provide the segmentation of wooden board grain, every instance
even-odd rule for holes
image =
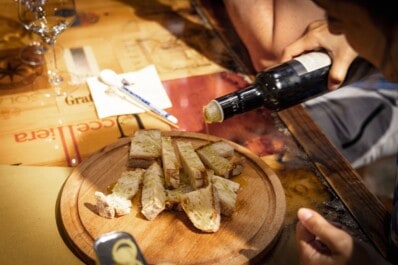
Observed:
[[[272,172],[262,160],[243,147],[228,141],[235,149],[238,154],[245,157],[244,169],[240,176],[233,179],[241,184],[236,205],[236,213],[230,218],[222,217],[220,230],[215,233],[202,233],[191,224],[184,212],[162,212],[154,221],[147,221],[140,212],[138,195],[133,200],[133,211],[128,215],[113,219],[108,219],[98,216],[95,210],[94,191],[100,191],[105,192],[117,179],[122,171],[126,169],[130,139],[124,138],[108,146],[94,154],[75,168],[70,176],[66,181],[60,196],[60,208],[61,226],[71,246],[84,261],[93,264],[95,259],[93,244],[94,240],[103,234],[112,231],[126,231],[134,236],[147,260],[151,264],[166,262],[177,264],[246,264],[266,254],[278,237],[281,230],[285,212],[285,195],[278,177]],[[171,135],[174,139],[190,141],[196,146],[222,139],[214,136],[196,133],[184,132],[162,132]]]

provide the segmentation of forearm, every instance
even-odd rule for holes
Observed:
[[[235,29],[248,51],[255,69],[258,70],[262,69],[264,65],[273,63],[277,61],[277,54],[272,50],[273,34],[273,25],[274,15],[273,11],[274,3],[272,0],[224,0],[226,10]]]
[[[250,56],[254,67],[258,71],[275,64],[279,61],[283,48],[301,36],[309,23],[316,19],[323,17],[323,12],[310,1],[294,0],[224,0],[229,17],[242,41],[248,50]]]

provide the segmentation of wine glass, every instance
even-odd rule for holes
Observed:
[[[26,29],[39,35],[42,39],[46,47],[47,73],[48,81],[53,87],[56,96],[65,95],[67,90],[64,81],[65,77],[61,73],[57,66],[57,58],[55,45],[58,35],[71,26],[75,20],[77,16],[74,0],[18,0],[18,16],[20,21]]]

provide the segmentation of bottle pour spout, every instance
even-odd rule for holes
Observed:
[[[223,110],[219,103],[215,100],[211,100],[203,109],[203,114],[205,122],[208,123],[222,122],[224,119],[224,115]]]

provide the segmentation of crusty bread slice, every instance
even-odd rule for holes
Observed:
[[[137,192],[142,181],[143,175],[146,170],[137,168],[137,169],[122,172],[121,175],[112,189],[112,193],[106,195],[100,191],[95,192],[96,205],[97,209],[99,215],[108,218],[112,218],[130,213],[132,205],[131,200]]]
[[[132,204],[130,200],[123,197],[121,197],[115,194],[112,194],[106,195],[101,192],[97,191],[96,193],[95,191],[96,206],[98,214],[103,217],[108,218],[115,218],[113,217],[129,214],[131,210]]]
[[[209,169],[213,170],[216,175],[221,176],[226,178],[230,178],[231,176],[235,176],[240,174],[243,168],[242,163],[243,160],[238,158],[235,154],[234,150],[232,146],[222,141],[212,143],[208,144],[197,149],[196,151],[203,162]]]
[[[232,175],[232,171],[234,167],[234,164],[227,159],[219,155],[213,149],[211,144],[202,147],[196,150],[200,158],[206,166],[210,169],[214,170],[215,174],[223,177],[228,178]]]
[[[172,140],[170,136],[161,136],[162,142],[161,149],[162,159],[162,163],[165,180],[166,187],[178,188],[180,179],[180,168],[181,166],[175,149]]]
[[[208,146],[211,146],[212,150],[218,154],[219,155],[228,159],[234,166],[232,170],[232,176],[235,176],[240,175],[243,169],[243,163],[246,159],[243,157],[238,155],[235,151],[234,147],[232,146],[228,143],[224,141],[220,140],[212,143]]]
[[[202,231],[207,232],[217,232],[219,229],[221,220],[219,199],[215,188],[211,183],[207,187],[203,188],[181,195],[181,206],[195,227]]]
[[[181,199],[181,195],[195,190],[191,185],[188,176],[183,172],[181,172],[180,176],[180,180],[178,188],[172,189],[166,189],[166,208],[170,210],[173,210],[182,211],[182,209],[180,205]]]
[[[237,194],[240,187],[240,184],[231,180],[216,175],[212,175],[211,177],[211,181],[214,186],[216,189],[219,197],[220,203],[221,214],[225,215],[226,216],[231,216],[235,210],[236,202],[237,198]]]
[[[165,203],[167,211],[168,210],[175,210],[180,211],[181,209],[180,205],[181,197],[184,193],[179,189],[175,189],[169,190],[170,189],[165,189],[166,198]]]
[[[143,177],[145,170],[146,169],[137,168],[133,170],[129,170],[122,172],[120,177],[115,184],[112,189],[112,193],[124,198],[128,199],[132,199],[139,189],[140,185],[142,182]]]
[[[160,161],[161,151],[161,131],[156,129],[148,129],[144,130],[137,130],[131,138],[130,150],[129,153],[128,166],[132,168],[148,168],[152,163],[156,161]]]
[[[163,172],[161,168],[158,163],[154,162],[145,172],[143,180],[142,196],[141,200],[142,208],[141,212],[148,220],[152,220],[156,218],[159,213],[165,209],[165,202],[166,198],[164,186],[164,181]]]
[[[180,159],[185,173],[188,177],[190,181],[192,188],[197,189],[206,186],[209,182],[205,166],[195,151],[191,142],[177,141],[176,143],[177,149],[179,153]]]
[[[220,156],[225,157],[225,158],[233,156],[235,152],[234,147],[224,141],[220,140],[212,143],[208,145],[212,150]]]

